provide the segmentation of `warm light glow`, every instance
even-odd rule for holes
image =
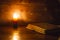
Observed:
[[[19,18],[19,16],[16,12],[13,16],[14,20],[15,19]]]
[[[19,40],[19,32],[15,31],[13,35],[12,40]]]
[[[21,18],[21,13],[19,11],[15,11],[13,14],[13,20],[17,20]]]

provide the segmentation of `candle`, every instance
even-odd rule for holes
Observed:
[[[16,29],[18,28],[18,21],[21,17],[20,12],[19,11],[15,11],[13,14],[13,28]]]

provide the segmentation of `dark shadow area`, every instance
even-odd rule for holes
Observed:
[[[60,25],[60,4],[59,0],[46,0],[47,9],[49,14],[53,17],[53,20],[49,21],[51,23],[56,25]]]
[[[50,35],[59,37],[60,35],[60,28],[55,28],[57,29],[47,30],[46,31],[46,35]]]

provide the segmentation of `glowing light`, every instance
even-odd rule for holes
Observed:
[[[12,40],[19,40],[19,32],[15,31],[13,35],[13,36]]]
[[[17,20],[21,18],[21,13],[19,11],[15,11],[13,14],[13,20]]]
[[[19,16],[16,12],[13,16],[14,19],[17,19]]]

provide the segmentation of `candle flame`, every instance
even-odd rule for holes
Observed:
[[[17,20],[21,18],[20,12],[17,11],[13,13],[13,20]]]

